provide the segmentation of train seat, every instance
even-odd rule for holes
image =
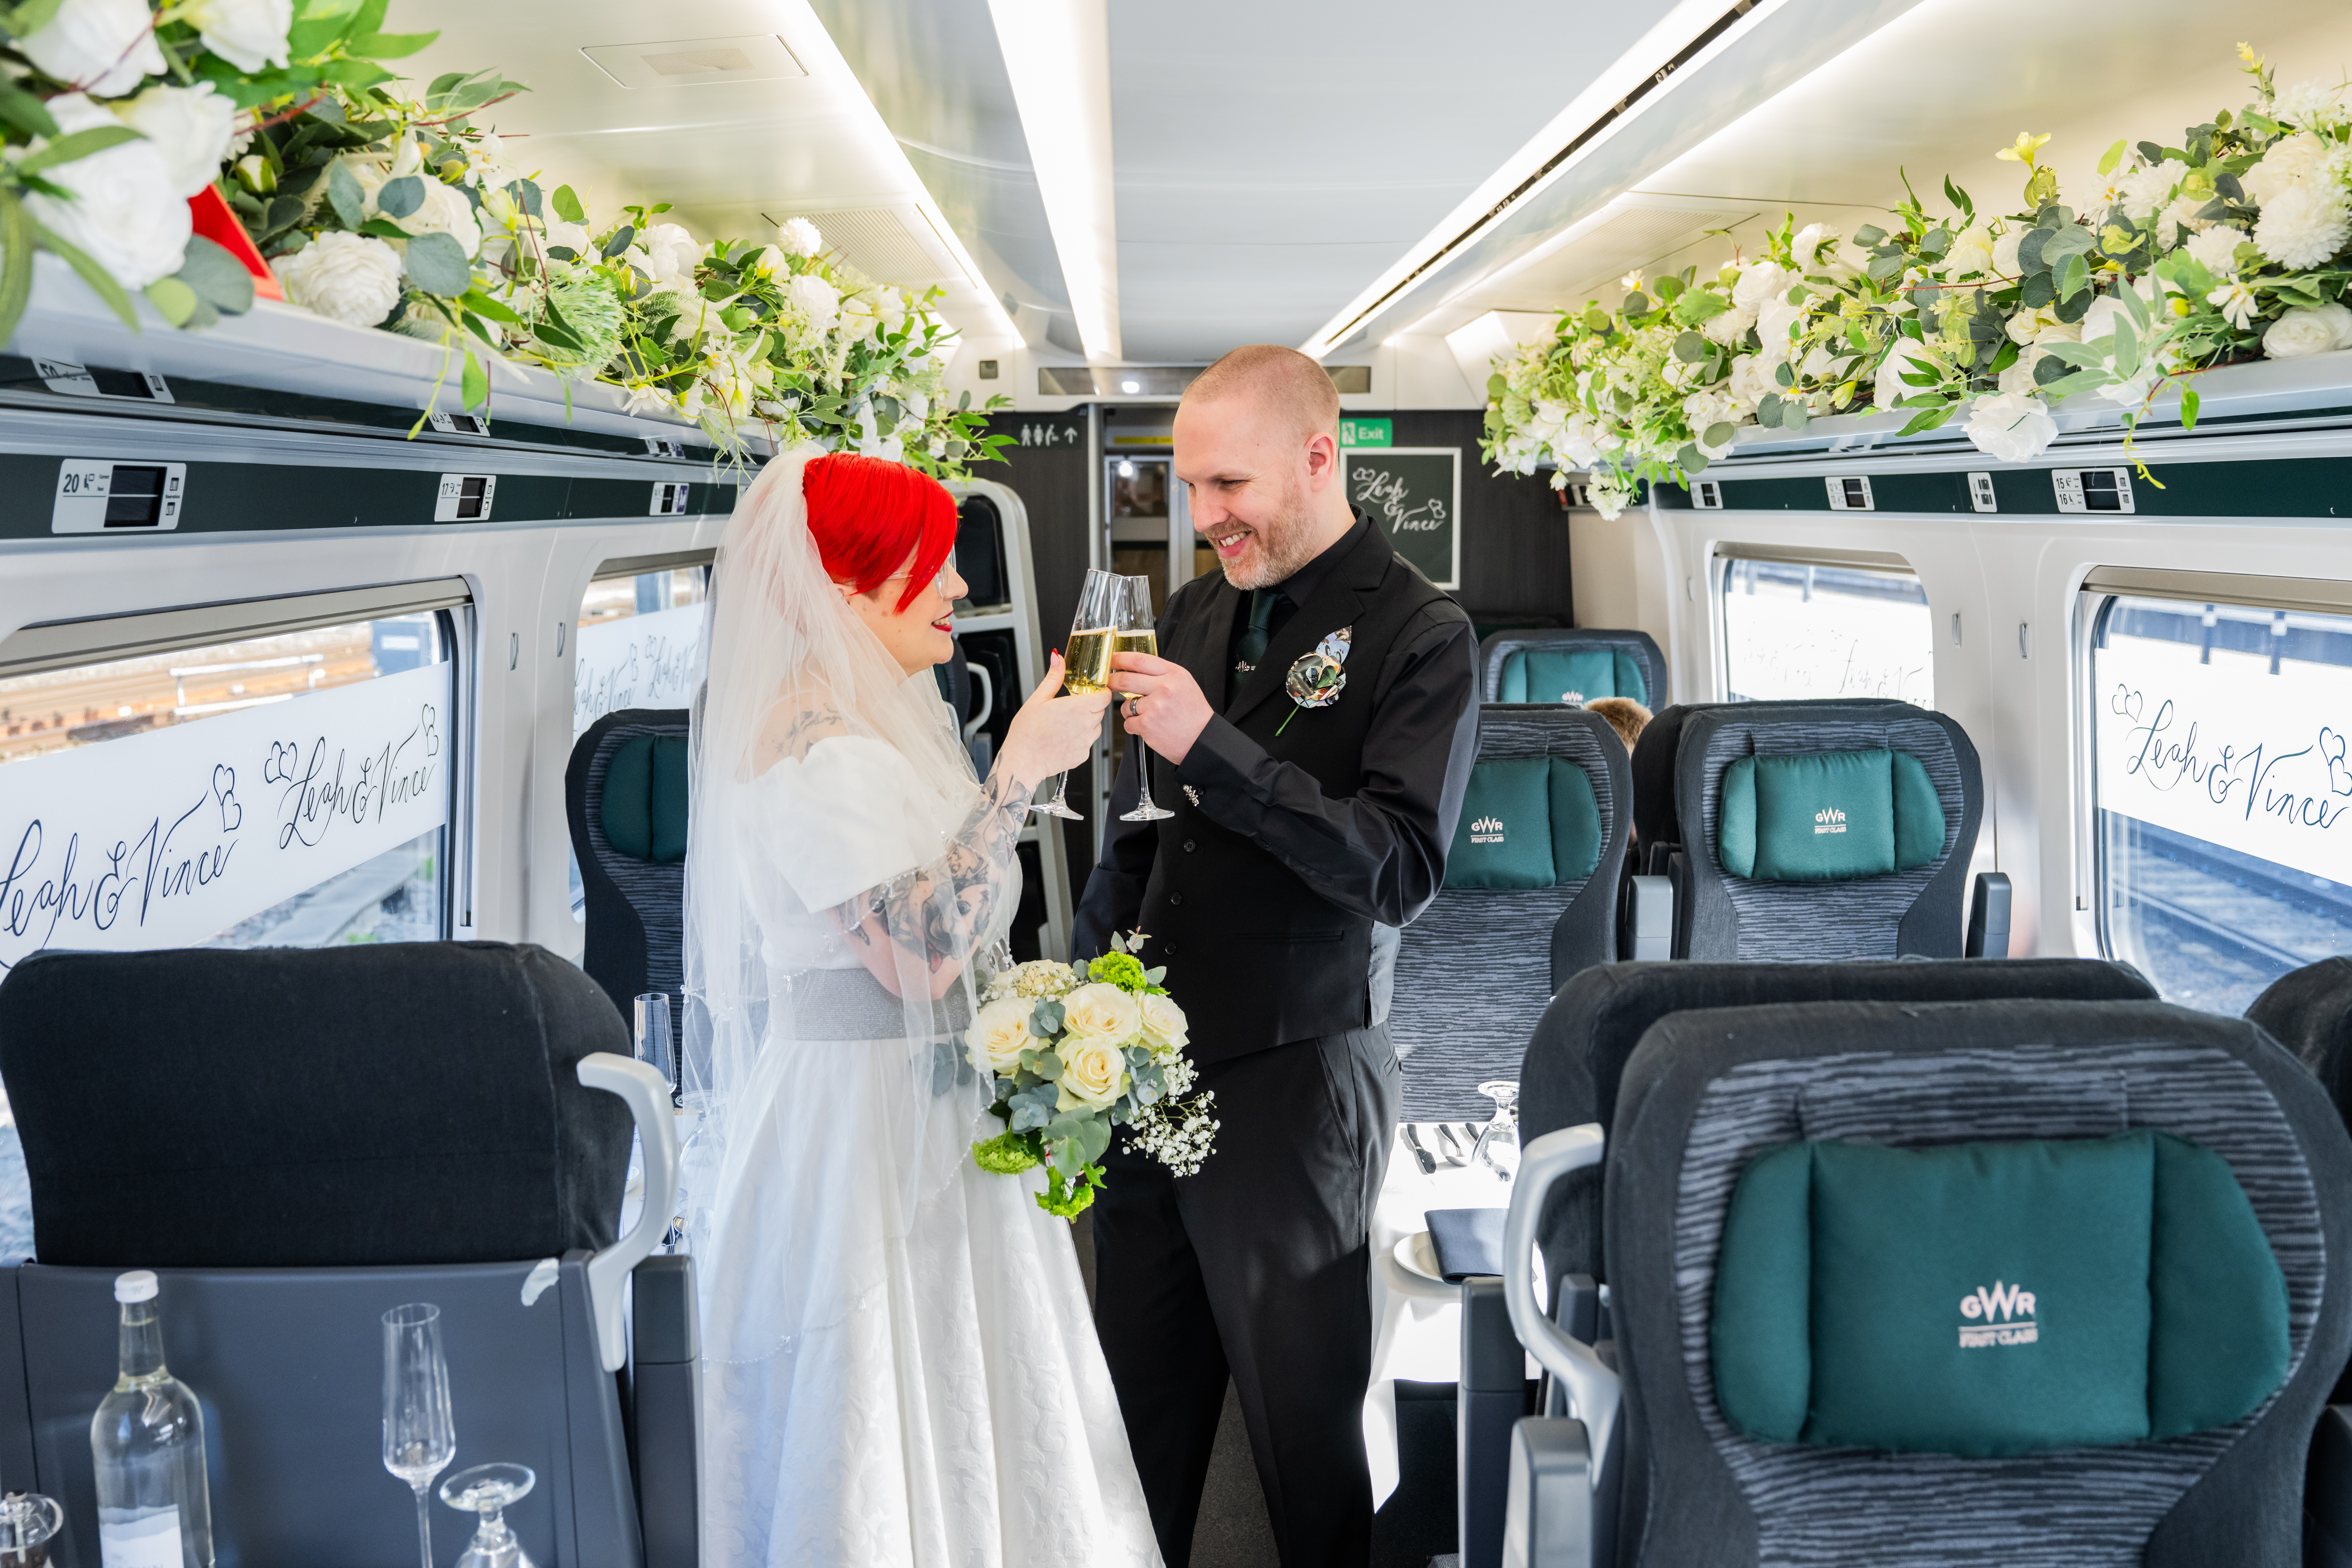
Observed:
[[[684,864],[688,816],[689,711],[627,708],[600,717],[575,741],[564,778],[569,832],[586,896],[583,968],[602,987],[625,1019],[631,1016],[635,996],[654,991],[677,995],[682,991]],[[672,1005],[673,1053],[679,1049],[684,1008]]]
[[[1634,816],[1645,874],[1629,883],[1622,951],[1626,957],[1793,961],[1962,956],[1974,947],[1998,954],[2006,950],[2006,880],[1981,879],[1980,904],[1999,889],[1999,931],[1989,937],[1963,920],[1962,891],[1984,809],[1979,758],[1963,728],[1948,717],[1896,700],[1861,700],[1689,705],[1669,709],[1643,731],[1633,759]]]
[[[1570,1561],[1647,1565],[1780,1562],[2242,1564],[2278,1568],[2303,1562],[2298,1517],[2309,1435],[2352,1343],[2352,1139],[2317,1084],[2258,1026],[2156,1002],[1999,1000],[1942,1003],[1834,1002],[1674,1013],[1650,1026],[1627,1064],[1606,1152],[1606,1229],[1615,1341],[1605,1357],[1543,1321],[1526,1258],[1550,1183],[1601,1154],[1598,1128],[1562,1129],[1528,1144],[1507,1232],[1505,1300],[1533,1350],[1570,1392],[1573,1415],[1521,1422],[1507,1479],[1516,1561],[1538,1568]]]
[[[168,1365],[205,1401],[216,1550],[225,1563],[414,1563],[414,1494],[382,1468],[383,1312],[410,1300],[439,1306],[458,1447],[449,1472],[492,1459],[529,1464],[540,1484],[507,1514],[541,1568],[689,1568],[696,1559],[697,1381],[691,1259],[649,1256],[672,1209],[677,1144],[668,1092],[654,1069],[630,1059],[626,1031],[590,980],[536,946],[437,942],[275,950],[34,954],[0,983],[0,1065],[30,1174],[37,1260],[0,1272],[0,1477],[66,1504],[61,1568],[98,1568],[89,1417],[116,1375],[114,1275],[137,1267],[158,1272]],[[635,1226],[619,1235],[633,1121],[646,1147],[646,1193]],[[434,1503],[445,1547],[463,1521]]]
[[[1570,701],[1581,705],[1607,697],[1625,697],[1653,709],[1665,706],[1668,689],[1665,659],[1654,639],[1645,632],[1631,629],[1545,627],[1507,629],[1490,633],[1479,645],[1482,700],[1489,703],[1542,703]]]
[[[1403,1113],[1408,1120],[1485,1119],[1494,1107],[1475,1091],[1481,1080],[1516,1078],[1526,1040],[1556,989],[1579,970],[1614,959],[1614,903],[1625,850],[1628,763],[1622,744],[1601,715],[1557,704],[1486,705],[1481,709],[1476,757],[1441,890],[1424,912],[1399,933],[1387,1023],[1405,1070]]]

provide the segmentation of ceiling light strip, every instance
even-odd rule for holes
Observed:
[[[991,0],[990,11],[1085,354],[1092,362],[1121,359],[1106,0]]]
[[[1363,321],[1412,286],[1454,252],[1470,242],[1517,203],[1544,183],[1553,173],[1759,5],[1760,0],[1738,0],[1657,70],[1647,77],[1485,212],[1325,339],[1325,353],[1346,340]]]

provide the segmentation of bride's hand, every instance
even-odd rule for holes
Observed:
[[[1066,669],[1058,650],[1051,656],[1047,673],[1011,721],[998,763],[1031,789],[1049,775],[1072,769],[1088,761],[1100,733],[1102,716],[1111,699],[1108,692],[1058,696]]]

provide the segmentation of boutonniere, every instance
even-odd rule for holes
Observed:
[[[1337,700],[1346,683],[1344,666],[1351,643],[1352,627],[1342,627],[1323,638],[1313,651],[1295,661],[1286,675],[1286,689],[1296,707],[1276,730],[1277,737],[1299,710],[1328,707]]]

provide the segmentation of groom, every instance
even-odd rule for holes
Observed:
[[[1174,468],[1223,574],[1189,583],[1171,598],[1157,631],[1165,658],[1118,655],[1126,730],[1151,750],[1155,799],[1174,815],[1156,824],[1109,822],[1075,924],[1075,956],[1104,952],[1110,934],[1140,927],[1190,1024],[1190,1051],[1222,1125],[1206,1165],[1188,1178],[1114,1147],[1095,1213],[1098,1328],[1166,1563],[1183,1568],[1230,1373],[1236,1388],[1285,1568],[1366,1563],[1372,1506],[1360,1412],[1370,1373],[1368,1229],[1398,1114],[1402,1073],[1384,1026],[1396,932],[1438,892],[1474,755],[1477,712],[1474,633],[1465,613],[1424,579],[1343,495],[1337,442],[1338,396],[1321,366],[1288,348],[1257,344],[1231,352],[1191,384],[1174,420]],[[1138,801],[1132,746],[1112,790],[1112,818]],[[1291,677],[1299,665],[1325,673],[1321,690]]]

